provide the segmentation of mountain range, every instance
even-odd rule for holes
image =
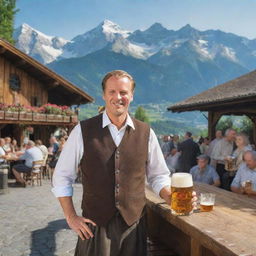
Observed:
[[[102,104],[100,83],[105,73],[114,69],[124,69],[133,75],[136,81],[135,104],[149,104],[172,103],[193,95],[214,86],[239,76],[256,68],[256,40],[251,40],[245,37],[217,30],[200,31],[188,25],[176,30],[170,30],[164,27],[159,23],[154,24],[144,31],[140,30],[130,31],[123,29],[118,25],[109,20],[105,20],[93,29],[75,37],[71,41],[59,37],[49,36],[25,24],[15,30],[14,36],[16,41],[16,46],[23,51],[51,68],[96,98],[96,103]]]

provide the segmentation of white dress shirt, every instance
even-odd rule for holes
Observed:
[[[78,166],[82,158],[84,153],[83,140],[81,128],[80,123],[74,127],[61,153],[54,172],[53,177],[53,187],[52,191],[56,197],[73,196],[73,190],[72,185],[76,179],[77,175]],[[153,130],[150,129],[149,145],[148,150],[148,159],[146,173],[147,180],[149,184],[152,188],[157,195],[164,186],[170,186],[170,173],[165,161],[160,147],[156,136]],[[105,111],[104,110],[103,117],[102,128],[108,126],[112,137],[117,147],[118,147],[124,135],[127,125],[134,129],[135,129],[133,122],[128,114],[125,125],[119,130],[117,128],[110,120]]]

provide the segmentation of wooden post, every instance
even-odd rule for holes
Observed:
[[[213,140],[215,136],[216,128],[216,126],[218,122],[222,115],[222,113],[218,112],[209,111],[208,114],[208,136],[210,140]]]

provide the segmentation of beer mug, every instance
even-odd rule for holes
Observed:
[[[236,169],[236,164],[235,166],[236,158],[233,156],[228,156],[226,160],[225,161],[225,170],[230,171],[235,171]]]
[[[171,210],[172,214],[177,215],[188,215],[192,213],[193,211],[192,200],[193,184],[192,175],[188,173],[175,173],[172,175],[171,182]]]
[[[201,193],[200,196],[200,210],[204,212],[208,212],[214,209],[213,208],[213,207],[215,203],[215,194],[211,193]]]

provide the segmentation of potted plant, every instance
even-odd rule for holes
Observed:
[[[19,116],[19,112],[22,107],[20,104],[13,104],[9,105],[6,105],[5,108],[5,119],[8,120],[18,120]]]
[[[44,105],[43,104],[44,111],[47,115],[47,121],[52,122],[63,122],[62,110],[61,107],[55,104],[51,104],[49,103]]]
[[[69,108],[71,107],[66,106],[62,106],[63,122],[70,122],[71,116],[75,115],[74,114],[74,112]]]
[[[43,107],[34,107],[33,110],[33,121],[46,121],[47,119],[46,115],[44,111],[45,111]]]

